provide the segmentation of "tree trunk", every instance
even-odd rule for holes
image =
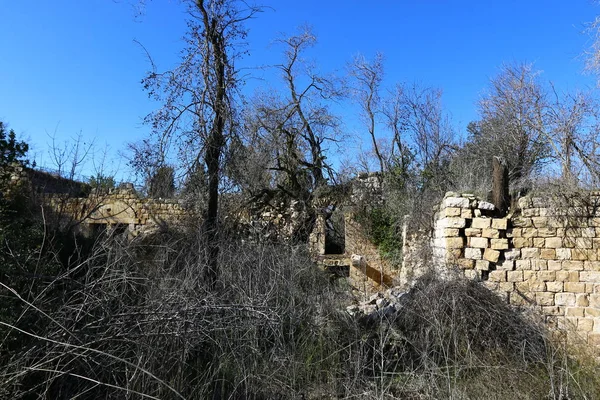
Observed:
[[[498,216],[504,216],[507,214],[510,203],[509,192],[509,185],[508,168],[504,159],[496,156],[493,158],[492,185],[492,201],[496,208]]]
[[[204,232],[207,249],[207,264],[205,272],[205,278],[209,288],[214,289],[218,280],[219,232],[218,222],[220,167],[220,157],[225,144],[224,135],[227,103],[226,94],[226,73],[225,68],[227,61],[222,35],[217,31],[217,21],[209,19],[202,0],[198,0],[197,4],[204,17],[204,25],[207,32],[207,38],[210,42],[211,52],[204,57],[212,57],[216,81],[216,90],[213,107],[214,113],[213,122],[207,142],[206,148],[205,161],[207,168],[209,182],[208,193],[208,202],[204,224]]]

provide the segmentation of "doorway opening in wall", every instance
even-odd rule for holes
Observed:
[[[105,223],[95,223],[89,225],[90,235],[94,238],[100,237],[101,235],[105,235],[107,230],[107,224]]]
[[[118,223],[111,225],[111,236],[114,237],[120,237],[124,236],[127,232],[128,228],[128,224]]]
[[[330,254],[332,255],[345,253],[345,224],[343,211],[339,208],[331,205],[326,208],[325,233],[325,254]]]

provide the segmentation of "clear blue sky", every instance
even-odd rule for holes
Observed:
[[[320,40],[312,55],[322,71],[344,71],[345,65],[358,51],[370,57],[378,50],[386,55],[386,84],[415,81],[444,89],[444,106],[452,115],[457,129],[463,131],[468,122],[477,118],[476,102],[502,62],[523,61],[535,62],[535,68],[543,71],[542,79],[554,81],[559,88],[572,89],[595,85],[594,77],[583,75],[582,53],[590,46],[590,38],[583,33],[586,23],[592,21],[600,11],[600,6],[589,0],[505,0],[501,1],[421,0],[374,0],[369,2],[354,0],[265,0],[260,3],[271,7],[248,24],[250,56],[243,63],[248,66],[275,63],[279,58],[279,50],[269,45],[280,33],[294,33],[296,26],[309,23]],[[81,131],[86,141],[96,140],[97,146],[109,145],[112,155],[123,150],[126,143],[142,139],[150,129],[142,124],[142,118],[156,107],[141,88],[140,81],[149,67],[145,54],[133,39],[142,42],[159,66],[166,68],[176,62],[185,28],[185,13],[177,0],[147,0],[143,15],[135,15],[136,0],[0,0],[0,50],[3,60],[0,64],[0,118],[31,142],[35,158],[44,165],[51,162],[45,151],[54,131],[59,141],[67,140]],[[359,129],[350,122],[346,130],[354,134]],[[112,168],[124,168],[124,162],[114,161]],[[253,86],[262,84],[253,80]]]

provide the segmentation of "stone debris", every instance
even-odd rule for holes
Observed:
[[[366,300],[346,307],[347,313],[353,316],[366,316],[383,313],[382,315],[390,315],[396,312],[399,307],[402,298],[407,292],[398,287],[394,287],[381,292],[374,293]]]

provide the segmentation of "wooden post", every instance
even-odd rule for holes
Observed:
[[[493,167],[492,174],[492,202],[496,207],[497,212],[499,216],[504,216],[507,214],[510,203],[509,192],[509,188],[508,167],[505,160],[502,157],[494,156],[492,166]]]

